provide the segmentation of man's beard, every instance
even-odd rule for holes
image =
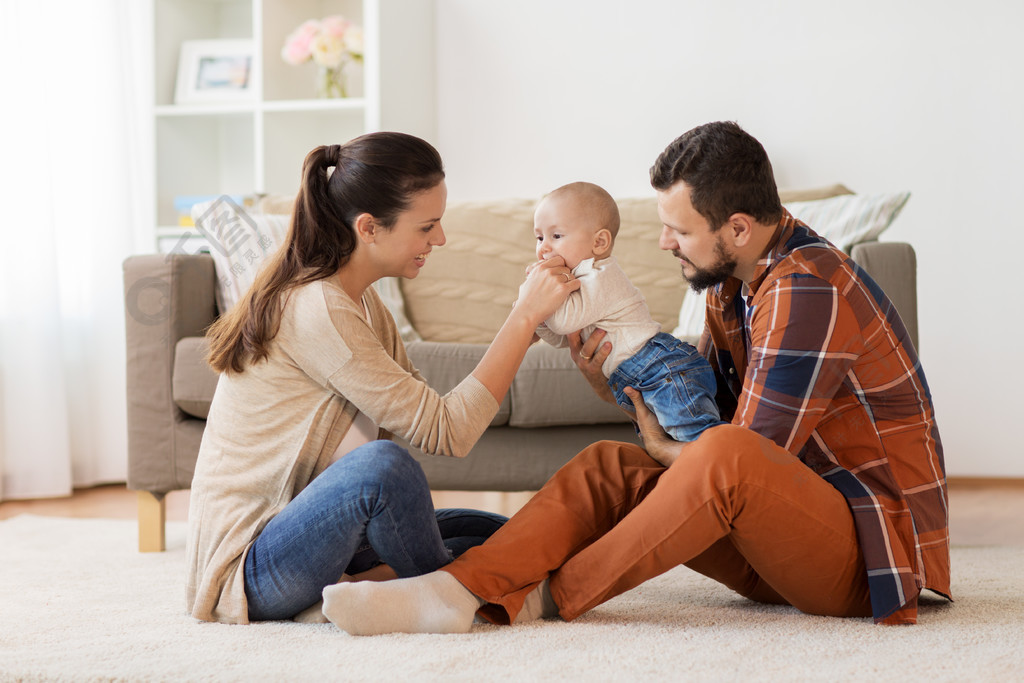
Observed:
[[[688,283],[690,289],[697,293],[702,292],[708,288],[722,283],[732,277],[738,263],[728,256],[720,239],[716,244],[716,262],[709,268],[701,268],[690,262],[690,264],[696,271],[688,277],[683,269],[683,277]],[[685,258],[676,251],[672,253],[678,258]]]

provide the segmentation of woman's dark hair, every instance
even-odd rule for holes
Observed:
[[[657,190],[664,192],[681,180],[690,189],[690,200],[695,210],[709,221],[712,231],[720,229],[734,213],[745,213],[766,224],[776,223],[781,218],[782,208],[770,161],[762,145],[734,122],[713,122],[694,128],[676,139],[663,151],[650,170],[651,185]]]
[[[434,147],[417,137],[396,132],[378,132],[360,136],[344,144],[317,147],[306,156],[303,166],[301,186],[297,195],[286,240],[261,270],[252,286],[239,302],[216,321],[207,332],[210,345],[208,361],[216,372],[242,372],[246,364],[266,359],[270,343],[279,329],[282,297],[291,288],[334,275],[349,259],[356,247],[355,220],[363,212],[374,217],[376,225],[385,230],[392,228],[401,212],[408,208],[414,195],[437,186],[445,177],[442,160]]]

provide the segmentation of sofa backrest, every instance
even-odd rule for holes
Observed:
[[[415,279],[401,281],[406,314],[417,331],[425,340],[443,342],[489,343],[505,320],[516,298],[528,264],[536,260],[533,215],[536,199],[508,199],[495,201],[450,203],[442,222],[447,241],[446,246],[433,250],[426,266]],[[621,227],[615,244],[614,255],[633,282],[643,293],[654,318],[669,332],[674,328],[686,289],[677,260],[657,248],[661,225],[657,212],[656,199],[652,198],[618,200],[621,216]]]

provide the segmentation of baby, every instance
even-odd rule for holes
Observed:
[[[559,254],[582,285],[537,331],[538,336],[556,347],[568,347],[566,335],[581,329],[584,340],[598,328],[605,330],[613,349],[601,368],[618,404],[630,411],[634,406],[623,390],[630,386],[641,392],[645,403],[668,434],[677,441],[688,442],[696,439],[705,428],[721,423],[715,399],[716,381],[712,368],[693,346],[661,331],[660,325],[652,319],[642,294],[630,281],[611,255],[620,222],[617,204],[605,189],[591,183],[577,182],[560,187],[544,197],[535,209],[534,232],[537,240],[536,255],[540,261]]]

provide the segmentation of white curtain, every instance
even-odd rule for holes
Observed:
[[[148,25],[148,3],[126,0],[52,1],[0,0],[0,235],[0,499],[67,495],[75,487],[126,479],[125,356],[121,262],[130,253],[144,249],[149,200],[149,125],[151,30]]]

